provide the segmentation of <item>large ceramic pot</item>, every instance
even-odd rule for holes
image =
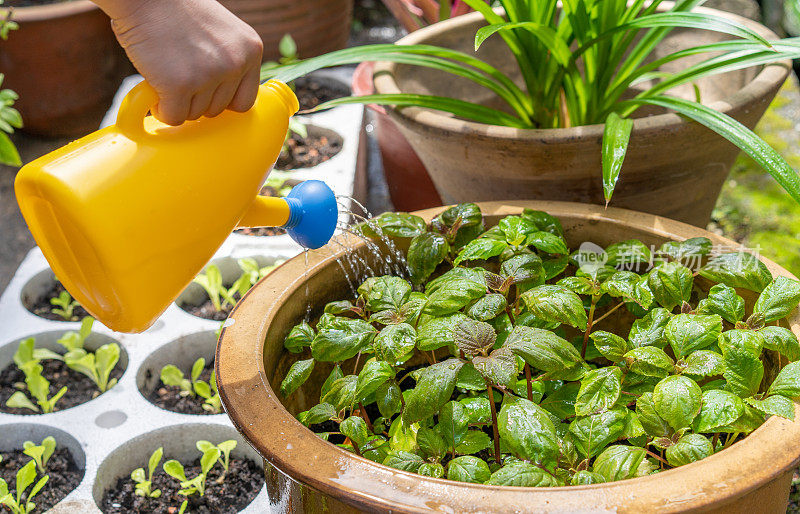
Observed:
[[[397,211],[413,211],[442,205],[441,199],[424,165],[392,119],[388,115],[383,105],[368,104],[368,108],[374,113],[375,125],[375,132],[381,156],[384,173],[392,203]],[[374,94],[373,74],[375,62],[361,62],[354,72],[352,82],[352,92],[358,96]]]
[[[287,34],[291,35],[298,47],[298,54],[302,59],[345,48],[349,37],[353,5],[353,0],[219,0],[223,5],[256,30],[264,44],[263,60],[277,61],[280,56],[278,46],[280,39]]]
[[[604,204],[601,176],[601,147],[603,124],[563,129],[528,130],[488,125],[462,120],[441,112],[418,108],[389,109],[388,112],[421,158],[445,203],[510,199],[560,200]],[[651,112],[635,121],[630,145],[612,202],[614,206],[653,213],[700,226],[706,225],[728,172],[738,153],[734,146],[704,127],[673,114]],[[751,128],[755,126],[791,70],[790,61],[757,69],[751,68],[697,81],[704,103],[729,115]],[[375,85],[378,93],[417,93],[452,97],[500,108],[493,93],[469,81],[437,70],[391,63],[380,63],[376,68]],[[433,44],[472,53],[476,29],[486,24],[478,12],[425,27],[401,39],[398,44]],[[695,30],[676,30],[657,48],[656,57],[679,49],[721,40],[720,34]],[[516,63],[500,37],[493,37],[486,42],[477,55],[514,78],[520,77]],[[710,12],[749,27],[769,39],[778,37],[765,27],[748,19],[720,11],[698,8],[698,12]],[[691,85],[670,92],[688,98],[695,98]],[[669,71],[703,59],[702,55],[694,59],[675,61]]]
[[[795,422],[773,417],[743,440],[704,460],[654,475],[598,485],[548,488],[495,487],[429,478],[380,465],[325,442],[297,421],[293,415],[317,404],[319,387],[329,371],[318,363],[308,383],[282,403],[276,391],[295,357],[284,350],[283,341],[291,327],[305,318],[309,304],[313,315],[319,315],[326,302],[347,297],[351,290],[335,259],[341,256],[326,249],[290,260],[250,290],[235,308],[218,344],[216,359],[217,380],[225,408],[237,429],[266,460],[267,483],[272,502],[286,512],[346,512],[360,510],[371,512],[689,512],[750,513],[785,512],[793,468],[800,458],[800,407]],[[502,216],[520,213],[524,207],[548,211],[562,220],[570,247],[588,241],[603,245],[636,237],[649,245],[705,235],[717,245],[735,245],[731,241],[689,225],[638,212],[571,203],[514,201],[481,203],[488,225],[496,224]],[[789,324],[795,334],[800,334],[800,314],[793,312]],[[791,276],[787,271],[771,262],[763,260],[774,275]],[[366,259],[375,259],[360,241],[353,247]],[[433,209],[417,213],[429,221],[440,209]]]
[[[111,29],[109,18],[94,4],[88,0],[75,0],[37,6],[13,8],[12,19],[19,24],[19,29],[10,33],[8,39],[0,42],[0,70],[5,76],[3,86],[14,90],[20,95],[15,105],[22,115],[25,132],[49,136],[80,136],[97,129],[123,78],[132,68]],[[4,16],[7,9],[0,9],[0,16]]]

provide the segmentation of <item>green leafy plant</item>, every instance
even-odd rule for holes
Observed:
[[[148,470],[146,476],[144,468],[138,468],[131,472],[131,478],[135,483],[135,494],[139,496],[154,498],[159,498],[161,495],[161,490],[157,489],[153,490],[152,485],[153,474],[158,465],[161,461],[163,456],[163,447],[158,447],[151,455],[148,462]]]
[[[46,465],[56,448],[56,441],[52,436],[48,436],[38,445],[31,441],[25,441],[23,444],[23,452],[32,458],[41,474],[46,474]]]
[[[61,291],[58,297],[50,298],[50,304],[56,306],[51,311],[52,313],[61,317],[66,321],[75,321],[75,309],[81,305],[72,298],[70,294],[66,291]]]
[[[280,384],[281,395],[289,398],[313,375],[316,362],[334,366],[318,391],[304,390],[306,398],[318,392],[320,402],[297,417],[325,439],[379,463],[428,476],[495,485],[556,486],[609,482],[655,473],[693,462],[725,449],[760,426],[771,415],[794,419],[794,399],[800,395],[800,344],[785,319],[800,303],[800,282],[775,276],[751,253],[716,253],[709,239],[697,238],[651,248],[635,239],[606,246],[603,258],[591,260],[586,249],[570,251],[560,220],[540,211],[524,210],[487,229],[478,206],[465,203],[445,210],[429,224],[411,214],[387,213],[360,228],[365,235],[380,230],[394,239],[405,239],[411,280],[395,276],[368,277],[358,288],[356,299],[328,303],[318,321],[293,327],[283,345],[297,357]]]
[[[15,391],[6,402],[6,406],[14,408],[24,408],[36,412],[49,413],[53,412],[56,404],[69,389],[65,386],[63,387],[51,397],[49,396],[50,382],[42,376],[43,367],[38,360],[29,360],[19,367],[25,375],[25,385],[30,395],[37,401],[35,405],[23,391]]]
[[[9,491],[8,485],[5,480],[0,479],[0,505],[4,505],[10,509],[13,514],[27,514],[35,511],[36,505],[32,500],[41,490],[48,481],[48,475],[42,476],[37,482],[36,463],[32,460],[17,471],[16,475],[15,494]]]
[[[186,496],[190,496],[197,493],[200,497],[205,495],[207,476],[209,472],[220,458],[222,451],[217,447],[212,445],[208,446],[197,444],[198,448],[202,453],[200,461],[201,469],[201,473],[190,479],[186,477],[185,470],[182,464],[178,461],[173,459],[164,463],[163,468],[166,473],[172,477],[180,481],[181,489],[179,493]],[[204,449],[199,449],[202,445]]]
[[[216,311],[221,311],[226,308],[234,306],[237,302],[237,293],[240,298],[259,280],[265,276],[276,267],[278,263],[272,266],[260,267],[255,259],[249,258],[244,258],[237,261],[242,273],[234,282],[230,288],[226,287],[223,283],[222,275],[217,265],[211,264],[206,267],[205,273],[199,275],[192,281],[203,287]]]
[[[190,378],[186,378],[181,370],[174,365],[170,364],[163,367],[161,371],[161,380],[166,385],[180,387],[182,396],[193,396],[197,395],[204,399],[203,409],[216,414],[222,412],[221,401],[218,392],[216,383],[215,372],[212,371],[209,383],[199,379],[200,376],[205,367],[206,361],[201,357],[194,362],[190,374]]]
[[[229,470],[230,462],[230,452],[236,448],[237,444],[237,440],[227,440],[215,445],[209,441],[201,440],[196,443],[196,448],[204,454],[216,447],[219,450],[220,454],[218,459],[223,468],[223,474],[217,479],[216,483],[220,484],[224,482],[224,478]]]
[[[475,122],[525,129],[571,127],[605,123],[602,158],[604,191],[607,203],[611,199],[626,153],[632,126],[631,116],[647,105],[672,110],[713,130],[743,150],[773,176],[796,201],[800,202],[800,178],[779,154],[745,126],[730,117],[696,101],[681,99],[667,94],[673,87],[693,83],[703,77],[800,57],[800,42],[794,39],[768,41],[746,27],[721,17],[691,11],[703,0],[679,0],[671,4],[657,0],[652,2],[619,0],[591,0],[559,3],[555,0],[500,0],[506,17],[496,13],[484,0],[463,0],[466,5],[482,14],[488,25],[478,29],[475,36],[476,50],[490,37],[501,37],[516,61],[523,83],[522,87],[492,65],[471,54],[431,45],[373,45],[342,50],[280,67],[262,69],[262,77],[290,81],[323,67],[367,61],[388,61],[431,68],[473,81],[493,93],[504,105],[503,110],[454,98],[409,93],[381,94],[336,99],[317,106],[318,110],[349,103],[362,103],[420,107],[444,111]],[[696,46],[653,58],[656,48],[675,27],[719,32],[735,39]],[[675,72],[663,71],[664,65],[699,55],[705,59]]]
[[[9,89],[2,89],[0,92],[0,163],[15,166],[21,166],[22,164],[19,154],[15,146],[9,137],[15,130],[22,127],[23,123],[21,115],[13,106],[18,97],[16,93]],[[13,10],[9,9],[0,14],[0,40],[7,40],[10,31],[18,29],[18,24],[12,20]],[[0,72],[0,84],[1,86],[5,76]],[[4,2],[4,0],[0,0],[0,8]]]
[[[70,331],[63,334],[57,341],[67,352],[84,348],[84,343],[91,333],[94,321],[94,318],[88,316],[81,319],[81,325],[78,331]]]
[[[67,352],[64,356],[64,360],[68,367],[90,378],[96,385],[101,393],[106,391],[112,387],[117,383],[117,379],[109,377],[119,361],[121,349],[117,343],[113,342],[102,346],[93,352],[88,351],[83,348],[75,348]]]

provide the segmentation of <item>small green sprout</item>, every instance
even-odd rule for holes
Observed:
[[[54,396],[48,398],[49,392],[50,382],[41,375],[43,369],[41,365],[38,361],[32,360],[23,364],[20,368],[25,375],[25,383],[31,396],[37,400],[38,406],[33,403],[22,391],[17,391],[9,397],[6,403],[7,407],[20,408],[25,408],[37,412],[50,413],[54,411],[55,406],[58,401],[68,390],[66,386],[62,387]]]
[[[242,274],[228,291],[232,299],[237,292],[240,298],[261,279],[271,272],[279,263],[269,266],[261,267],[254,258],[242,258],[237,261],[239,266],[242,271]]]
[[[162,382],[166,385],[180,387],[182,396],[195,396],[194,384],[198,381],[200,375],[205,367],[205,359],[201,357],[194,362],[191,370],[190,379],[186,379],[182,371],[174,365],[168,364],[162,368],[160,377]]]
[[[249,258],[244,258],[237,261],[243,274],[236,280],[230,288],[226,288],[223,283],[222,275],[217,265],[212,264],[206,267],[205,273],[199,275],[192,281],[203,287],[216,311],[220,311],[229,306],[234,306],[237,302],[236,293],[241,298],[251,287],[275,268],[280,262],[270,266],[260,267],[255,259]]]
[[[235,305],[235,300],[229,295],[228,290],[224,287],[221,273],[217,265],[212,264],[206,267],[205,273],[198,275],[193,281],[201,286],[205,290],[216,311],[222,310],[223,306],[228,304]]]
[[[18,97],[17,93],[9,89],[2,89],[0,92],[0,163],[15,166],[21,166],[22,164],[18,151],[8,135],[13,133],[17,129],[23,127],[23,121],[21,115],[13,106]],[[13,9],[8,9],[0,19],[0,40],[5,40],[8,38],[10,31],[19,29],[19,25],[11,19],[13,14]],[[4,79],[4,75],[0,72],[0,86]],[[4,0],[0,0],[0,7],[4,2]]]
[[[56,448],[56,441],[52,436],[48,436],[38,445],[31,441],[25,441],[23,444],[23,453],[31,457],[35,463],[40,473],[45,474],[47,462],[53,454]]]
[[[36,505],[32,500],[40,491],[50,478],[46,475],[41,477],[26,495],[26,490],[33,484],[36,478],[36,462],[30,461],[16,472],[15,496],[9,490],[6,480],[0,479],[0,505],[4,505],[8,507],[13,514],[28,514],[34,511]]]
[[[188,504],[188,500],[184,500],[181,505],[179,509],[178,514],[184,514],[187,508]]]
[[[183,465],[178,460],[170,460],[163,464],[163,468],[166,473],[172,477],[180,481],[181,489],[178,494],[189,496],[196,493],[203,497],[205,492],[207,475],[214,465],[219,459],[221,453],[220,449],[215,446],[204,451],[200,460],[201,468],[201,473],[189,480],[186,476]]]
[[[64,357],[64,359],[68,367],[89,377],[97,386],[101,392],[105,392],[116,384],[117,379],[110,379],[110,375],[119,360],[120,354],[120,348],[118,344],[114,342],[105,344],[92,353],[82,348],[77,348],[68,352]]]
[[[62,337],[57,340],[57,343],[64,347],[67,352],[84,348],[84,344],[91,332],[94,320],[94,318],[88,316],[81,319],[81,328],[77,331],[70,331],[63,334]]]
[[[289,150],[288,141],[292,138],[292,134],[296,134],[302,138],[308,138],[308,132],[307,125],[303,122],[298,119],[294,118],[290,118],[288,127],[287,131],[282,147],[282,152],[288,152]]]
[[[237,444],[237,440],[230,440],[224,441],[215,446],[214,444],[208,441],[203,440],[197,441],[196,445],[197,449],[205,454],[208,451],[216,447],[220,452],[219,462],[223,466],[224,472],[216,481],[216,483],[221,484],[224,480],[225,476],[229,470],[230,460],[230,452],[236,448]]]
[[[72,298],[70,294],[66,291],[62,291],[58,297],[52,298],[50,300],[51,305],[56,307],[50,310],[52,313],[61,317],[66,321],[73,321],[75,317],[74,310],[81,305]]]
[[[163,447],[160,447],[152,453],[149,459],[148,466],[148,473],[146,477],[145,472],[143,468],[136,468],[131,474],[131,479],[136,483],[135,488],[135,494],[142,497],[159,498],[161,495],[161,490],[157,489],[151,491],[153,474],[163,456]]]
[[[205,400],[201,408],[214,414],[218,414],[222,412],[222,408],[221,401],[217,387],[215,371],[212,371],[209,382],[199,381],[195,382],[195,392]]]
[[[30,337],[23,340],[19,345],[13,357],[14,363],[21,369],[23,365],[29,362],[38,362],[45,359],[50,359],[63,360],[62,356],[48,349],[42,348],[35,348],[35,338]]]

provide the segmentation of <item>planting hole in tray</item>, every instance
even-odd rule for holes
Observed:
[[[39,333],[21,338],[0,347],[0,411],[11,414],[30,415],[42,414],[25,408],[12,408],[6,406],[6,401],[16,392],[21,390],[14,385],[24,384],[26,377],[13,361],[13,357],[22,341],[32,336],[35,340],[35,348],[49,350],[62,355],[66,352],[65,348],[56,341],[70,331],[61,330]],[[43,366],[42,376],[50,381],[50,398],[64,386],[68,388],[66,393],[55,404],[54,412],[63,410],[80,405],[98,397],[101,393],[94,381],[85,375],[69,368],[64,362],[54,359],[43,359],[39,362]],[[106,335],[92,332],[85,341],[84,346],[87,352],[93,352],[102,346],[111,343],[116,343],[119,347],[119,360],[110,375],[110,379],[120,379],[126,370],[128,363],[127,351],[118,341]],[[33,403],[37,403],[25,387],[22,391]]]
[[[13,495],[16,471],[31,461],[30,457],[22,453],[24,441],[31,441],[37,446],[50,435],[57,441],[55,451],[45,465],[45,472],[50,478],[39,493],[32,500],[36,505],[36,512],[45,512],[64,498],[81,483],[85,473],[86,457],[79,442],[66,432],[59,429],[33,423],[15,423],[0,426],[0,454],[2,458],[0,465],[0,477],[6,481]],[[42,477],[42,473],[37,471],[36,482]]]
[[[294,81],[294,90],[298,100],[301,112],[308,110],[328,101],[348,96],[351,94],[350,86],[332,77],[328,77],[317,74],[313,74],[309,76],[300,78]]]
[[[332,130],[310,124],[306,125],[307,137],[303,137],[296,133],[292,133],[285,145],[286,150],[282,151],[275,166],[275,170],[287,171],[304,168],[312,168],[336,156],[342,150],[343,139],[339,134]]]
[[[202,407],[204,400],[200,395],[181,395],[181,387],[165,385],[160,378],[163,367],[171,364],[175,366],[182,372],[186,379],[190,379],[190,373],[195,362],[200,358],[205,359],[205,368],[199,378],[208,384],[213,368],[217,338],[216,331],[206,331],[183,336],[157,349],[146,358],[138,370],[136,380],[139,391],[148,401],[161,408],[166,410],[183,414],[194,414],[201,415],[214,413]]]
[[[209,474],[204,497],[192,494],[187,512],[204,512],[222,514],[239,512],[254,500],[264,487],[263,465],[261,458],[241,437],[232,427],[214,424],[193,423],[165,427],[139,436],[123,444],[112,452],[99,466],[93,487],[92,494],[96,503],[104,513],[133,513],[164,514],[177,511],[185,497],[177,494],[180,483],[163,472],[163,464],[170,459],[176,459],[185,466],[188,479],[196,476],[200,471],[191,467],[201,455],[195,446],[197,441],[204,440],[217,444],[229,440],[235,440],[237,444],[231,455],[230,469],[221,485],[215,483],[222,469],[221,463],[216,463]],[[135,495],[134,484],[130,478],[131,471],[139,467],[147,468],[148,460],[154,451],[163,446],[163,457],[154,474],[153,487],[162,490],[161,498],[148,498]],[[206,505],[196,504],[202,500]]]
[[[222,302],[222,309],[216,310],[205,290],[198,284],[193,282],[179,295],[175,302],[181,309],[194,316],[213,321],[224,321],[233,308],[230,303]],[[211,261],[209,265],[217,266],[221,274],[224,287],[230,288],[238,278],[242,275],[243,271],[239,264],[238,260],[232,257],[225,257]],[[274,257],[258,256],[251,256],[261,268],[276,265],[283,261]],[[208,267],[201,273],[205,273]],[[238,293],[234,296],[238,299]]]
[[[20,299],[23,305],[29,312],[46,319],[56,321],[79,321],[84,317],[89,316],[88,312],[76,302],[71,305],[72,309],[71,316],[60,315],[52,311],[61,307],[49,303],[52,298],[57,298],[64,293],[68,294],[61,283],[57,281],[52,271],[48,269],[36,274],[23,286]]]

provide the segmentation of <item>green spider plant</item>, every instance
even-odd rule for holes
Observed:
[[[656,0],[562,0],[500,0],[506,16],[501,16],[483,0],[464,0],[465,4],[482,14],[487,23],[475,35],[476,50],[488,37],[501,37],[516,60],[524,85],[520,86],[492,65],[470,54],[432,45],[373,45],[342,50],[282,67],[262,71],[262,79],[275,78],[286,82],[324,67],[368,61],[387,61],[441,70],[472,81],[490,90],[505,103],[508,109],[500,110],[454,98],[417,94],[378,94],[333,100],[317,107],[323,109],[343,104],[360,103],[420,107],[444,111],[474,122],[525,129],[570,127],[605,123],[602,154],[603,182],[606,202],[610,201],[626,153],[636,111],[646,105],[670,109],[708,127],[746,152],[778,181],[796,201],[800,202],[800,178],[778,153],[745,126],[726,115],[694,101],[669,96],[668,90],[708,76],[800,57],[800,39],[767,40],[751,30],[728,19],[706,13],[690,12],[704,0],[679,0],[673,3]],[[732,39],[680,50],[656,59],[649,59],[659,43],[676,27],[711,31],[731,35]],[[660,70],[663,65],[699,54],[707,58],[671,74]],[[623,96],[634,86],[646,88],[630,99]]]

